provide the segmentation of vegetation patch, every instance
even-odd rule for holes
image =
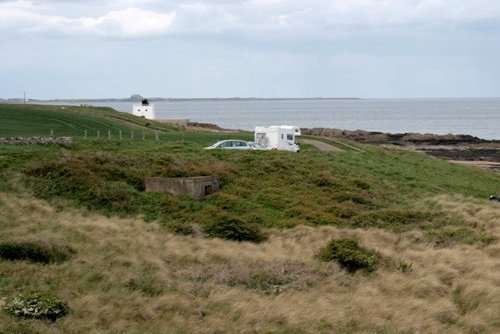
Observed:
[[[156,279],[152,273],[148,271],[145,271],[140,273],[135,277],[128,279],[125,284],[125,287],[132,291],[138,291],[148,297],[155,297],[160,295],[164,292],[164,287]]]
[[[30,291],[20,293],[15,297],[8,300],[3,309],[8,313],[15,316],[22,317],[42,319],[47,319],[53,321],[68,314],[70,311],[69,305],[50,293]]]
[[[79,310],[54,323],[19,317],[0,311],[0,333],[34,334],[30,327],[42,333],[153,333],[166,326],[180,333],[246,332],[256,328],[258,332],[326,333],[475,332],[500,332],[497,313],[500,288],[493,278],[498,266],[498,245],[480,246],[500,237],[498,230],[498,207],[487,200],[487,195],[499,193],[500,179],[497,172],[457,165],[406,150],[361,145],[362,151],[347,150],[329,154],[305,146],[299,155],[290,152],[202,150],[219,139],[238,138],[252,140],[251,132],[161,131],[157,122],[134,118],[124,112],[113,129],[114,118],[108,117],[101,127],[93,126],[88,112],[97,118],[119,115],[102,109],[49,107],[64,112],[78,113],[71,131],[75,145],[69,149],[55,146],[0,146],[0,226],[0,241],[24,240],[26,235],[60,239],[86,255],[58,266],[1,261],[0,296],[12,296],[20,289],[71,291],[59,296]],[[43,107],[24,106],[0,107],[0,131],[9,135],[63,134],[63,119]],[[202,200],[168,194],[145,193],[143,181],[148,176],[172,177],[217,174],[222,182],[219,191]],[[236,229],[242,226],[274,227],[269,241],[260,245],[177,237],[140,223],[141,219],[155,221],[167,230],[182,234],[199,234],[232,217],[237,219]],[[324,250],[328,263],[313,257],[330,236],[346,234],[370,241],[368,255],[351,246],[341,251]],[[338,264],[343,259],[346,268],[379,268],[375,275],[352,275]],[[160,133],[158,142],[146,128],[146,121]],[[458,243],[475,243],[471,246],[438,249]],[[98,214],[126,216],[132,219],[109,219]],[[383,250],[384,257],[374,256],[370,250]],[[299,225],[310,225],[286,231],[278,230]],[[236,235],[235,231],[225,231],[221,237]],[[337,227],[312,228],[320,223]],[[32,112],[23,115],[20,110],[33,108]],[[400,307],[403,295],[408,308]],[[48,115],[45,122],[36,116]],[[50,203],[33,199],[32,194]],[[7,300],[0,299],[1,310]]]
[[[440,229],[436,229],[427,231],[428,234],[437,246],[444,247],[459,243],[466,244],[473,244],[479,242],[486,245],[497,241],[497,237],[495,235],[488,233],[476,231],[476,230],[469,227],[465,227],[447,227]]]
[[[44,264],[64,262],[70,258],[76,251],[70,247],[65,245],[61,245],[51,242],[43,240],[35,240],[33,241],[20,241],[4,242],[0,243],[0,258],[7,260],[25,260]]]
[[[166,229],[170,232],[180,235],[185,235],[183,236],[192,235],[194,232],[194,228],[193,224],[181,221],[170,221],[164,225]]]
[[[333,240],[318,253],[319,258],[325,261],[336,261],[347,270],[352,272],[361,269],[365,269],[369,271],[373,271],[378,263],[379,261],[379,256],[374,252],[361,247],[355,240],[349,239],[336,239],[338,240]]]
[[[395,262],[395,268],[399,271],[403,273],[409,273],[413,271],[413,263],[409,261],[403,260],[405,259],[400,259],[399,261]]]
[[[356,227],[373,227],[384,228],[396,231],[404,231],[414,227],[419,224],[426,222],[435,218],[436,214],[426,211],[422,211],[407,209],[384,209],[363,214],[356,217],[353,221],[353,225]]]
[[[144,173],[136,166],[137,160],[132,158],[127,159],[119,156],[112,157],[105,155],[84,156],[76,155],[55,161],[48,161],[31,166],[25,169],[25,173],[31,178],[27,179],[37,195],[43,198],[64,197],[86,205],[89,209],[102,210],[113,213],[117,212],[137,214],[141,203],[139,191],[143,188]]]
[[[274,261],[260,261],[241,263],[232,263],[218,260],[207,263],[203,262],[185,263],[175,271],[180,280],[187,280],[197,284],[205,284],[209,283],[231,287],[240,287],[262,293],[267,294],[277,294],[285,290],[291,290],[304,291],[319,285],[325,280],[332,279],[334,272],[331,267],[317,266],[313,266],[298,262],[288,260]]]
[[[4,327],[6,328],[0,328],[0,334],[40,334],[42,333],[35,329],[30,325],[24,322],[23,322],[18,323],[10,325]]]
[[[218,238],[229,240],[242,241],[248,241],[258,243],[264,241],[266,237],[260,227],[254,223],[245,222],[235,217],[223,216],[210,223],[206,224],[203,228],[203,230],[209,237]]]

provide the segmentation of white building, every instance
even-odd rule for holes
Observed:
[[[255,127],[255,142],[264,147],[275,150],[284,150],[288,151],[299,152],[300,148],[297,142],[298,138],[297,137],[301,135],[300,128],[295,126],[262,126],[260,127]]]
[[[148,100],[147,99],[143,99],[141,104],[134,104],[133,107],[133,112],[132,110],[133,115],[140,117],[144,117],[144,118],[153,120],[156,118],[155,115],[155,108],[154,104],[150,104]]]

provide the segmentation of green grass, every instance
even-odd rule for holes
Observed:
[[[87,107],[65,106],[35,105],[26,105],[20,104],[16,105],[0,104],[0,137],[17,136],[46,136],[50,135],[52,131],[55,136],[68,136],[83,137],[86,129],[88,137],[96,137],[99,130],[101,136],[105,138],[110,130],[113,137],[117,138],[120,130],[123,136],[130,137],[132,129],[137,132],[133,135],[138,138],[142,136],[142,131],[149,131],[156,130],[167,131],[172,128],[160,123],[150,121],[125,113],[121,113],[105,107]]]
[[[300,153],[268,151],[207,151],[202,148],[218,140],[228,138],[252,139],[249,132],[233,133],[194,132],[165,129],[161,134],[160,141],[131,139],[86,139],[76,136],[74,148],[66,149],[55,147],[0,147],[0,183],[7,189],[16,189],[11,180],[20,181],[37,196],[56,203],[72,203],[77,206],[108,215],[143,217],[149,221],[155,220],[184,232],[191,230],[191,225],[209,226],[221,212],[238,217],[243,221],[265,227],[292,227],[298,225],[328,225],[371,228],[376,227],[397,231],[421,228],[435,235],[447,235],[435,231],[452,224],[439,209],[414,205],[440,194],[459,194],[465,197],[485,198],[500,188],[500,179],[497,172],[451,164],[419,153],[349,143],[345,145],[360,147],[363,151],[323,152],[304,144]],[[143,119],[104,108],[66,108],[46,106],[0,105],[0,116],[7,120],[15,119],[8,111],[18,111],[18,125],[8,131],[24,128],[32,132],[50,126],[51,117],[61,120],[71,119],[75,133],[81,133],[81,128],[96,124],[115,129],[138,126]],[[154,176],[175,177],[217,174],[221,180],[221,191],[201,201],[165,194],[144,193],[144,178]],[[42,114],[45,123],[32,116]],[[456,239],[456,233],[447,234]]]
[[[26,290],[50,292],[70,305],[72,313],[54,323],[33,319],[18,319],[4,311],[0,313],[0,333],[86,333],[90,332],[119,333],[192,333],[247,332],[258,325],[257,331],[309,333],[401,332],[402,327],[409,332],[465,332],[488,327],[498,330],[497,316],[487,308],[495,309],[499,291],[488,273],[494,272],[498,251],[497,207],[488,201],[488,195],[500,189],[499,172],[452,164],[418,153],[342,141],[344,152],[323,152],[310,145],[302,145],[300,153],[273,151],[223,151],[202,149],[217,140],[229,138],[252,139],[251,132],[227,133],[182,131],[104,108],[65,108],[46,106],[0,105],[0,136],[45,134],[56,124],[55,132],[74,136],[74,146],[67,148],[56,146],[0,146],[0,241],[12,249],[12,241],[49,240],[56,245],[66,245],[75,251],[63,262],[44,264],[32,261],[31,256],[0,258],[0,303]],[[332,239],[357,239],[361,245],[383,256],[373,275],[343,273],[336,263],[320,262],[315,255]],[[172,176],[219,175],[221,190],[200,201],[186,197],[144,192],[144,178],[151,176]],[[82,138],[82,129],[95,127],[142,131],[154,129],[160,133],[160,141],[153,138]],[[251,233],[263,231],[267,239],[259,243],[227,241],[223,238],[243,240],[235,235],[248,225]],[[458,319],[452,303],[469,316]],[[231,218],[228,224],[219,225],[224,217]]]

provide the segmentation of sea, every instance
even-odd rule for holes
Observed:
[[[493,139],[500,140],[500,98],[442,98],[438,99],[205,99],[174,99],[155,101],[156,117],[162,119],[188,119],[194,122],[210,123],[229,129],[253,130],[255,126],[274,125],[291,125],[307,128],[319,127],[352,130],[362,130],[379,132],[402,133],[463,134],[471,135],[484,139]],[[131,112],[133,102],[103,101],[96,102],[80,101],[72,101],[72,103],[65,102],[60,104],[89,104],[97,106],[108,106],[120,111]]]

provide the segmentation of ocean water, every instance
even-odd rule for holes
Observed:
[[[461,98],[459,99],[365,99],[353,100],[317,99],[297,100],[291,99],[213,100],[172,100],[155,102],[157,118],[186,118],[192,121],[216,124],[224,128],[251,130],[256,126],[267,125],[292,125],[311,128],[318,127],[398,133],[410,132],[444,134],[467,134],[486,139],[500,139],[500,98]],[[100,106],[110,106],[120,111],[131,112],[132,102],[98,102],[89,104]]]

